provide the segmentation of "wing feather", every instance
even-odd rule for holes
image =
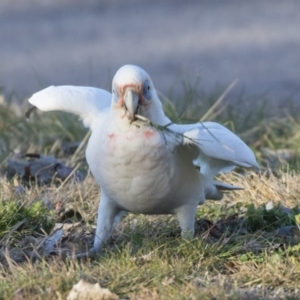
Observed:
[[[179,125],[175,124],[170,127],[173,131],[183,134],[183,144],[191,148],[190,152],[193,153],[193,160],[200,165],[201,173],[211,177],[221,172],[229,172],[237,166],[248,168],[252,167],[259,168],[252,150],[235,134],[225,127],[217,123],[211,122],[204,122],[202,123],[183,125]]]
[[[42,111],[66,111],[80,116],[85,126],[93,130],[95,127],[96,122],[98,122],[109,109],[111,101],[111,93],[105,90],[90,87],[72,86],[51,86],[34,94],[28,101]]]

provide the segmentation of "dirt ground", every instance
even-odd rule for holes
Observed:
[[[89,0],[84,2],[77,0],[0,0],[0,85],[4,87],[6,94],[14,90],[17,100],[29,96],[36,91],[50,85],[88,85],[109,88],[112,76],[121,65],[128,63],[136,64],[146,69],[151,76],[158,90],[168,93],[171,86],[184,80],[194,81],[199,72],[202,79],[201,87],[208,91],[213,90],[217,84],[226,85],[236,78],[240,79],[236,90],[244,88],[246,94],[269,93],[270,99],[286,100],[289,95],[298,90],[293,99],[300,104],[300,0],[247,1],[221,0],[210,1],[174,0],[170,1],[134,0],[121,1],[113,0]]]

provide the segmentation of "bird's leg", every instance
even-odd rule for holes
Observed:
[[[178,218],[180,224],[181,230],[181,236],[185,239],[192,239],[194,235],[195,220],[195,216],[197,208],[197,203],[195,204],[188,204],[181,207],[176,211],[176,214]]]
[[[107,197],[103,191],[101,192],[100,203],[98,209],[97,225],[96,230],[93,249],[90,249],[94,252],[99,252],[101,249],[104,243],[106,243],[109,238],[111,235],[115,218],[119,211],[114,203]]]
[[[106,196],[104,191],[101,191],[100,203],[98,209],[97,225],[93,247],[86,253],[79,253],[72,256],[72,258],[83,258],[92,257],[99,253],[103,246],[111,236],[114,222],[116,216],[120,211],[116,206],[113,201],[112,201]]]

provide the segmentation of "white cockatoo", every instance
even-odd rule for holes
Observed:
[[[207,122],[184,125],[172,123],[165,113],[150,76],[142,68],[132,65],[125,65],[118,70],[113,79],[112,86],[112,93],[98,88],[70,86],[51,86],[34,94],[28,101],[42,111],[52,111],[56,110],[70,112],[80,116],[85,126],[91,129],[91,134],[86,151],[86,158],[91,171],[101,189],[101,193],[94,244],[91,253],[98,252],[111,235],[114,221],[117,216],[125,211],[134,213],[151,214],[177,214],[183,237],[192,237],[194,233],[195,214],[198,206],[208,199],[219,200],[223,197],[222,190],[232,190],[240,188],[214,180],[215,175],[232,170],[237,166],[249,168],[258,166],[254,154],[244,142],[228,129],[217,123]],[[200,171],[195,167],[195,163],[200,166]]]

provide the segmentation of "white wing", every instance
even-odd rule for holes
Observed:
[[[217,123],[211,122],[204,122],[190,125],[180,125],[174,124],[170,126],[171,130],[178,133],[183,134],[183,144],[187,146],[189,150],[186,152],[191,154],[194,161],[200,164],[201,172],[207,176],[212,177],[221,172],[229,172],[237,166],[245,167],[247,168],[254,167],[259,168],[253,152],[240,138],[225,127]]]
[[[111,103],[111,94],[107,91],[100,89],[90,87],[70,86],[51,86],[34,94],[28,101],[42,111],[54,111],[54,110],[70,112],[80,116],[83,121],[84,125],[93,130],[97,121],[102,118],[109,108]]]

